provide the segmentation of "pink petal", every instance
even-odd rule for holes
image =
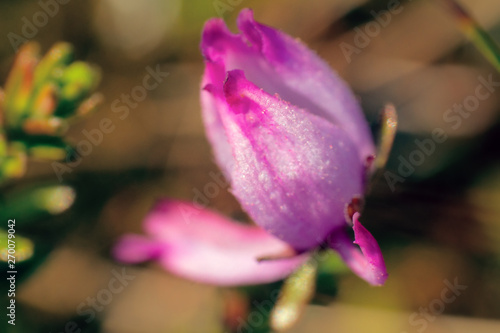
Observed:
[[[208,210],[195,208],[192,204],[178,201],[162,200],[154,208],[145,219],[145,229],[154,247],[160,244],[163,249],[157,259],[159,263],[167,270],[182,277],[204,283],[220,285],[239,285],[265,283],[279,280],[287,276],[308,258],[308,253],[283,259],[264,261],[258,262],[258,258],[284,253],[289,253],[293,250],[285,243],[271,236],[261,229],[257,227],[240,224]],[[117,259],[124,259],[125,243],[134,248],[141,248],[144,244],[144,240],[137,238],[140,244],[134,244],[134,240],[126,238],[119,243],[115,252]]]
[[[214,151],[216,161],[228,180],[230,176],[230,170],[233,164],[233,159],[232,154],[225,131],[222,125],[218,109],[227,109],[227,105],[223,93],[223,83],[226,78],[226,65],[218,55],[226,48],[233,46],[242,47],[240,38],[232,34],[227,28],[221,19],[212,19],[206,23],[203,32],[201,47],[203,55],[206,60],[206,65],[201,84],[201,98],[202,114],[208,138]]]
[[[348,234],[344,229],[340,229],[332,234],[330,241],[330,247],[338,252],[350,269],[356,274],[374,286],[380,286],[384,284],[388,276],[384,260],[379,245],[367,229],[363,227],[359,221],[359,213],[355,213],[353,217],[355,241],[353,243]],[[357,244],[359,248],[354,245],[352,244]]]
[[[332,231],[345,223],[344,208],[355,197],[363,194],[364,169],[358,158],[356,147],[352,143],[346,133],[332,123],[285,102],[276,96],[271,96],[246,79],[240,70],[229,71],[224,90],[226,99],[231,111],[226,113],[221,112],[221,118],[233,150],[235,162],[231,177],[233,193],[255,222],[270,233],[293,246],[296,250],[307,250],[321,244]]]
[[[304,44],[282,32],[254,21],[252,10],[243,9],[238,18],[238,27],[244,33],[244,38],[252,43],[276,72],[281,81],[296,94],[298,93],[312,100],[321,110],[319,114],[339,125],[351,136],[351,140],[359,147],[361,157],[363,162],[370,156],[374,154],[375,149],[368,125],[358,102],[347,84],[320,58]],[[313,112],[317,109],[308,107],[288,100],[294,104],[308,109]]]
[[[362,164],[366,161],[367,157],[374,154],[374,146],[369,129],[359,104],[349,88],[328,65],[302,43],[279,31],[254,21],[252,10],[242,10],[238,19],[238,25],[243,35],[232,34],[226,27],[222,20],[216,19],[210,20],[205,26],[201,45],[202,51],[208,62],[216,61],[223,63],[226,71],[240,69],[244,71],[248,79],[267,92],[272,95],[276,93],[282,98],[292,104],[322,117],[342,127],[350,137],[352,142],[357,145]]]
[[[206,64],[205,74],[202,81],[201,103],[202,107],[202,114],[206,130],[207,137],[210,142],[213,149],[216,161],[227,180],[230,180],[230,171],[234,163],[232,152],[227,136],[220,117],[219,110],[227,109],[227,104],[223,95],[222,87],[222,83],[218,85],[212,82],[224,82],[226,75],[223,65],[215,62]]]

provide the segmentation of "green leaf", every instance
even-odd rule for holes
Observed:
[[[24,144],[20,143],[14,143],[9,147],[5,147],[7,150],[6,155],[2,156],[0,154],[0,182],[7,179],[12,178],[20,178],[25,174],[26,170],[26,149]]]
[[[33,256],[34,250],[34,244],[30,239],[23,237],[16,233],[9,232],[3,229],[0,229],[0,261],[6,262],[10,259],[15,258],[15,265],[29,259]],[[9,248],[9,240],[11,241]],[[15,231],[15,224],[13,229]],[[10,253],[11,257],[8,257]]]
[[[70,207],[74,203],[75,197],[75,192],[71,187],[63,185],[42,185],[20,190],[9,195],[5,199],[0,205],[0,220],[5,220],[15,218],[19,226],[29,223],[39,218],[62,213]]]
[[[25,117],[27,112],[26,108],[32,92],[33,84],[33,71],[38,61],[39,49],[38,44],[29,42],[23,45],[18,52],[12,69],[8,76],[5,87],[5,96],[4,109],[5,125],[9,128],[18,128]]]
[[[73,49],[71,45],[65,42],[61,42],[54,45],[46,54],[41,60],[36,69],[34,73],[34,85],[37,89],[43,83],[50,81],[61,75],[60,71],[65,67],[70,64],[73,58]]]
[[[73,63],[65,69],[59,81],[60,89],[60,103],[56,113],[57,115],[66,116],[72,115],[78,106],[89,94],[97,85],[100,79],[100,73],[97,68],[81,61]]]

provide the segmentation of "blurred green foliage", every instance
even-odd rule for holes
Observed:
[[[94,110],[102,98],[99,94],[92,94],[100,79],[99,70],[93,66],[81,61],[73,62],[73,49],[68,43],[59,43],[53,46],[41,60],[38,44],[31,42],[22,46],[18,53],[12,69],[6,81],[4,90],[0,92],[0,183],[12,178],[18,178],[24,175],[26,167],[26,160],[29,155],[35,158],[54,160],[64,160],[71,149],[69,144],[64,141],[63,137],[67,130],[70,122]]]
[[[39,45],[33,42],[28,42],[22,46],[18,52],[5,84],[4,89],[0,89],[0,184],[2,188],[0,199],[0,220],[5,222],[0,229],[0,261],[6,262],[14,256],[14,269],[19,270],[18,281],[21,281],[35,271],[56,243],[52,242],[41,243],[31,237],[36,234],[31,232],[36,222],[63,213],[74,204],[76,193],[69,185],[45,183],[25,184],[21,187],[11,186],[13,180],[22,178],[26,173],[28,158],[51,160],[64,160],[71,151],[70,145],[65,141],[64,136],[71,122],[95,110],[102,98],[100,94],[92,93],[100,80],[100,71],[95,67],[82,61],[73,61],[73,47],[67,43],[57,43],[41,58]],[[1,271],[9,270],[6,264]],[[14,246],[9,248],[9,239]],[[65,233],[54,233],[61,237]],[[44,232],[51,234],[51,229]]]

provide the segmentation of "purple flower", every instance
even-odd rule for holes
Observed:
[[[126,262],[136,262],[155,258],[167,269],[182,276],[204,282],[225,285],[260,283],[282,279],[304,262],[314,249],[327,246],[337,251],[354,272],[373,285],[383,285],[387,275],[380,249],[373,237],[358,221],[359,213],[346,209],[354,199],[363,197],[367,171],[367,160],[374,156],[374,146],[369,129],[359,105],[349,88],[327,65],[302,43],[281,32],[256,22],[250,10],[243,10],[238,17],[239,34],[231,33],[220,18],[207,21],[203,32],[201,46],[206,65],[202,83],[201,101],[206,130],[217,161],[243,208],[260,228],[240,225],[214,213],[180,202],[161,202],[146,219],[146,230],[150,237],[126,236],[115,249],[115,256]],[[354,232],[355,246],[348,233],[351,217]],[[257,261],[261,257],[280,257],[273,260]]]

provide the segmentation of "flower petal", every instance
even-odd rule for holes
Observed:
[[[221,113],[221,118],[233,151],[235,162],[231,177],[233,193],[255,222],[272,234],[287,242],[297,250],[307,250],[322,243],[332,231],[345,223],[344,210],[346,204],[354,197],[362,195],[363,187],[364,169],[358,158],[356,149],[345,132],[335,125],[266,93],[245,78],[241,70],[229,71],[224,90],[226,99],[231,109],[229,113]]]
[[[290,247],[285,243],[273,237],[258,227],[239,224],[206,209],[200,209],[189,203],[177,201],[162,200],[154,208],[146,218],[144,226],[152,244],[161,244],[163,250],[156,260],[167,270],[182,277],[204,283],[220,285],[239,285],[265,283],[279,280],[287,276],[308,258],[307,253],[283,259],[260,261],[256,260],[267,255],[291,251]],[[118,254],[125,254],[124,246],[131,243],[130,238],[126,238],[119,243],[115,252],[117,258],[124,258]]]
[[[355,238],[353,243],[346,230],[340,229],[332,234],[330,241],[330,247],[338,252],[350,269],[356,274],[374,286],[380,286],[384,284],[388,276],[384,260],[379,245],[367,229],[363,227],[359,221],[359,213],[355,213],[353,217],[353,226]],[[359,248],[354,245],[352,244],[357,244]]]
[[[351,140],[358,146],[363,163],[369,156],[374,155],[375,149],[368,125],[358,102],[347,84],[320,58],[304,44],[282,32],[254,21],[253,12],[249,9],[245,9],[240,12],[238,19],[238,27],[244,33],[244,38],[252,44],[262,55],[289,89],[312,100],[322,111],[318,114],[332,121],[340,126],[350,135]],[[301,105],[289,100],[294,105],[305,107],[313,112],[317,109]]]
[[[207,22],[202,38],[201,48],[207,62],[218,61],[224,65],[226,71],[237,69],[243,70],[250,81],[263,89],[271,95],[277,93],[280,97],[294,105],[307,110],[332,122],[343,128],[357,147],[363,164],[368,156],[374,155],[374,144],[367,124],[358,102],[348,87],[336,73],[322,60],[304,45],[291,37],[279,31],[261,24],[255,21],[251,10],[246,9],[241,11],[238,21],[238,25],[243,35],[231,34],[221,19],[214,19]]]
[[[227,109],[227,104],[223,95],[222,87],[222,83],[225,79],[226,74],[223,64],[212,62],[206,64],[205,72],[202,81],[201,103],[202,109],[202,114],[206,131],[207,137],[213,149],[216,161],[221,169],[226,179],[230,180],[230,171],[234,163],[231,149],[220,117],[219,110]]]

